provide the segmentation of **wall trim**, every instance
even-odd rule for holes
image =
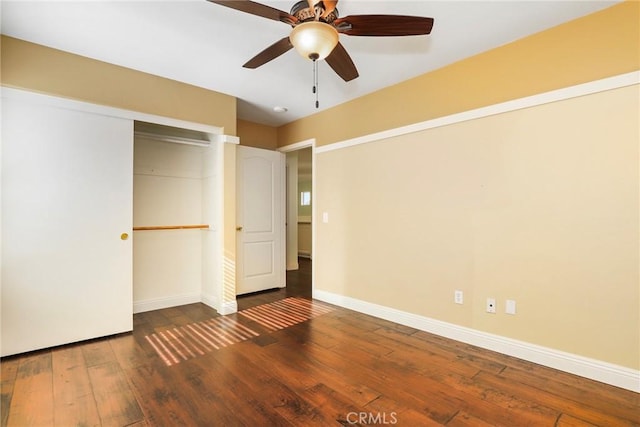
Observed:
[[[315,143],[315,138],[311,138],[311,139],[304,140],[302,141],[278,148],[277,151],[285,153],[309,147],[313,147]]]
[[[313,289],[313,298],[359,312],[455,340],[518,358],[625,389],[640,393],[640,371],[617,365],[521,341],[453,324],[349,297],[325,291]]]
[[[325,145],[316,148],[315,153],[322,153],[350,147],[417,132],[495,115],[573,98],[628,86],[640,83],[640,71],[633,72],[607,78],[526,97],[433,119],[409,125],[391,129]]]
[[[213,136],[214,140],[214,141],[231,144],[238,145],[240,144],[240,138],[237,136],[222,134],[217,134]]]
[[[193,293],[191,294],[186,294],[138,301],[134,301],[133,306],[133,312],[134,314],[171,307],[201,302],[202,298],[200,293]]]

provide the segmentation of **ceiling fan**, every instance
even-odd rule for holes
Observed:
[[[282,22],[289,25],[293,28],[290,35],[276,42],[259,53],[243,65],[242,67],[254,69],[280,56],[294,47],[303,56],[313,61],[325,59],[329,66],[345,81],[351,81],[359,76],[357,69],[348,53],[339,41],[339,34],[354,36],[405,36],[430,34],[434,22],[434,18],[397,15],[354,15],[340,18],[336,6],[339,1],[321,0],[303,0],[296,3],[289,13],[250,0],[207,0],[214,3],[254,15]]]

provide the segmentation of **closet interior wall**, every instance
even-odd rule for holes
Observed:
[[[212,169],[214,164],[215,146],[194,145],[164,141],[160,138],[136,134],[134,142],[133,213],[133,293],[134,313],[201,301],[213,285],[216,257],[214,252],[215,230],[208,227],[213,219],[215,193],[215,175]],[[186,227],[203,226],[199,228],[160,229],[167,226]],[[159,229],[138,230],[147,227]]]

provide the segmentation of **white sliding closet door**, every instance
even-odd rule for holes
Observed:
[[[2,356],[128,331],[132,330],[132,239],[122,240],[122,233],[132,234],[133,121],[4,99],[2,109]]]

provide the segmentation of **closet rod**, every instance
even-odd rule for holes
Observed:
[[[133,227],[133,231],[139,231],[160,230],[165,230],[188,229],[209,229],[209,225],[205,224],[197,224],[195,225],[180,225],[158,226],[151,226]]]

